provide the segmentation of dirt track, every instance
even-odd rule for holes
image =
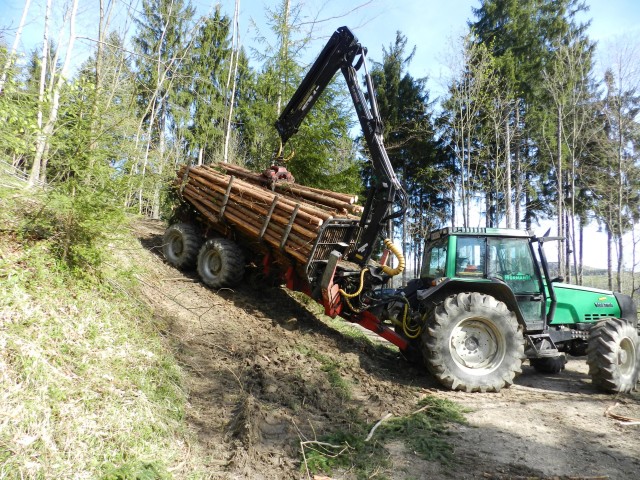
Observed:
[[[400,415],[413,411],[419,399],[428,394],[448,398],[474,410],[468,415],[469,425],[452,425],[449,439],[455,446],[456,464],[447,466],[424,461],[398,443],[387,445],[393,467],[380,475],[395,479],[545,478],[549,477],[631,479],[640,477],[640,425],[623,426],[604,412],[617,404],[613,413],[640,419],[640,393],[615,396],[601,394],[591,387],[584,359],[570,358],[565,372],[557,375],[540,375],[527,365],[514,386],[497,394],[467,394],[442,390],[426,373],[404,361],[394,350],[342,335],[321,322],[283,289],[245,286],[238,289],[213,292],[199,284],[195,276],[184,275],[163,262],[160,252],[162,224],[144,221],[136,229],[143,246],[152,254],[145,253],[135,260],[146,263],[143,291],[161,322],[187,374],[189,393],[188,421],[207,456],[212,478],[283,479],[308,477],[300,468],[300,440],[338,429],[347,429],[356,416],[372,425],[389,412]],[[351,396],[342,396],[332,388],[316,352],[338,364],[341,378],[350,386]],[[347,473],[333,478],[350,478]]]

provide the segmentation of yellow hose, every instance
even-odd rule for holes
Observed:
[[[384,242],[385,247],[391,251],[395,255],[398,260],[398,265],[395,269],[387,266],[382,266],[382,272],[390,276],[394,276],[397,275],[403,271],[405,267],[405,260],[403,255],[399,249],[394,245],[390,239],[385,239]],[[353,293],[348,293],[342,289],[339,289],[339,293],[343,296],[352,310],[356,311],[351,305],[348,300],[359,296],[363,290],[364,284],[364,276],[367,270],[365,267],[360,274],[360,284],[358,290]],[[406,318],[406,311],[405,316]]]
[[[382,271],[386,274],[390,276],[394,276],[402,273],[405,268],[405,259],[402,253],[393,243],[390,239],[384,239],[384,244],[387,249],[398,259],[398,266],[394,268],[387,266],[382,266]]]
[[[360,284],[359,289],[355,292],[351,294],[348,293],[341,289],[339,289],[339,293],[346,298],[349,299],[357,297],[362,292],[364,284],[364,274],[368,270],[364,269],[361,271],[360,278]]]

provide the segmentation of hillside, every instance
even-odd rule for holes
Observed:
[[[142,291],[159,316],[166,321],[166,334],[186,372],[188,396],[187,420],[210,457],[209,465],[214,478],[307,478],[301,447],[308,454],[322,447],[313,441],[320,440],[342,447],[329,452],[344,459],[343,466],[333,469],[333,478],[466,478],[543,478],[554,475],[575,478],[631,478],[640,467],[638,426],[624,426],[604,414],[609,408],[624,416],[640,418],[640,393],[614,397],[598,393],[591,387],[584,360],[570,358],[566,371],[559,375],[540,375],[527,366],[516,385],[497,394],[471,394],[443,391],[418,367],[405,362],[396,351],[336,322],[320,319],[281,288],[244,285],[238,289],[213,292],[200,285],[194,276],[185,276],[163,263],[160,253],[162,225],[149,221],[138,224],[137,232],[144,247],[153,254],[136,257],[147,264]],[[410,440],[421,437],[423,430],[411,424],[399,439],[379,429],[371,441],[385,448],[364,450],[358,445],[376,423],[391,412],[392,418],[408,417],[428,401],[431,409],[439,401],[454,401],[469,411],[466,423],[453,423],[430,433],[432,459]]]
[[[42,239],[33,229],[25,228],[16,201],[24,198],[19,185],[2,193],[4,227],[0,235],[0,377],[3,400],[0,406],[0,478],[214,479],[361,478],[416,479],[598,478],[631,479],[640,468],[638,425],[622,425],[616,415],[633,420],[640,418],[640,394],[606,396],[592,389],[584,360],[572,358],[561,375],[539,375],[527,366],[513,387],[496,394],[468,394],[442,390],[419,366],[408,363],[394,348],[348,324],[317,315],[318,306],[275,286],[265,285],[249,278],[239,289],[212,291],[203,287],[193,274],[180,272],[165,264],[160,252],[164,227],[160,222],[136,219],[131,230],[110,232],[102,270],[72,275],[54,254],[55,239]]]

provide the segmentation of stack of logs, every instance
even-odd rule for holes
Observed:
[[[286,182],[274,182],[265,176],[239,166],[230,164],[221,163],[216,166],[228,175],[232,175],[253,184],[268,187],[291,198],[302,200],[306,203],[314,204],[322,209],[328,209],[339,215],[358,214],[362,212],[362,207],[356,204],[358,197],[353,195],[324,190]]]
[[[275,183],[272,190],[264,185],[271,185],[270,181],[260,175],[236,166],[225,164],[222,170],[231,174],[227,175],[207,166],[190,167],[184,166],[180,168],[176,181],[183,197],[214,225],[229,224],[250,238],[263,241],[271,246],[284,251],[301,263],[306,264],[321,227],[325,221],[334,218],[358,218],[346,212],[358,212],[361,207],[354,204],[358,197],[324,190],[315,189],[295,184]]]

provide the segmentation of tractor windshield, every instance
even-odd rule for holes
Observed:
[[[509,285],[515,294],[539,292],[539,285],[528,239],[524,238],[489,238],[488,243],[489,249],[488,276],[499,278]]]

